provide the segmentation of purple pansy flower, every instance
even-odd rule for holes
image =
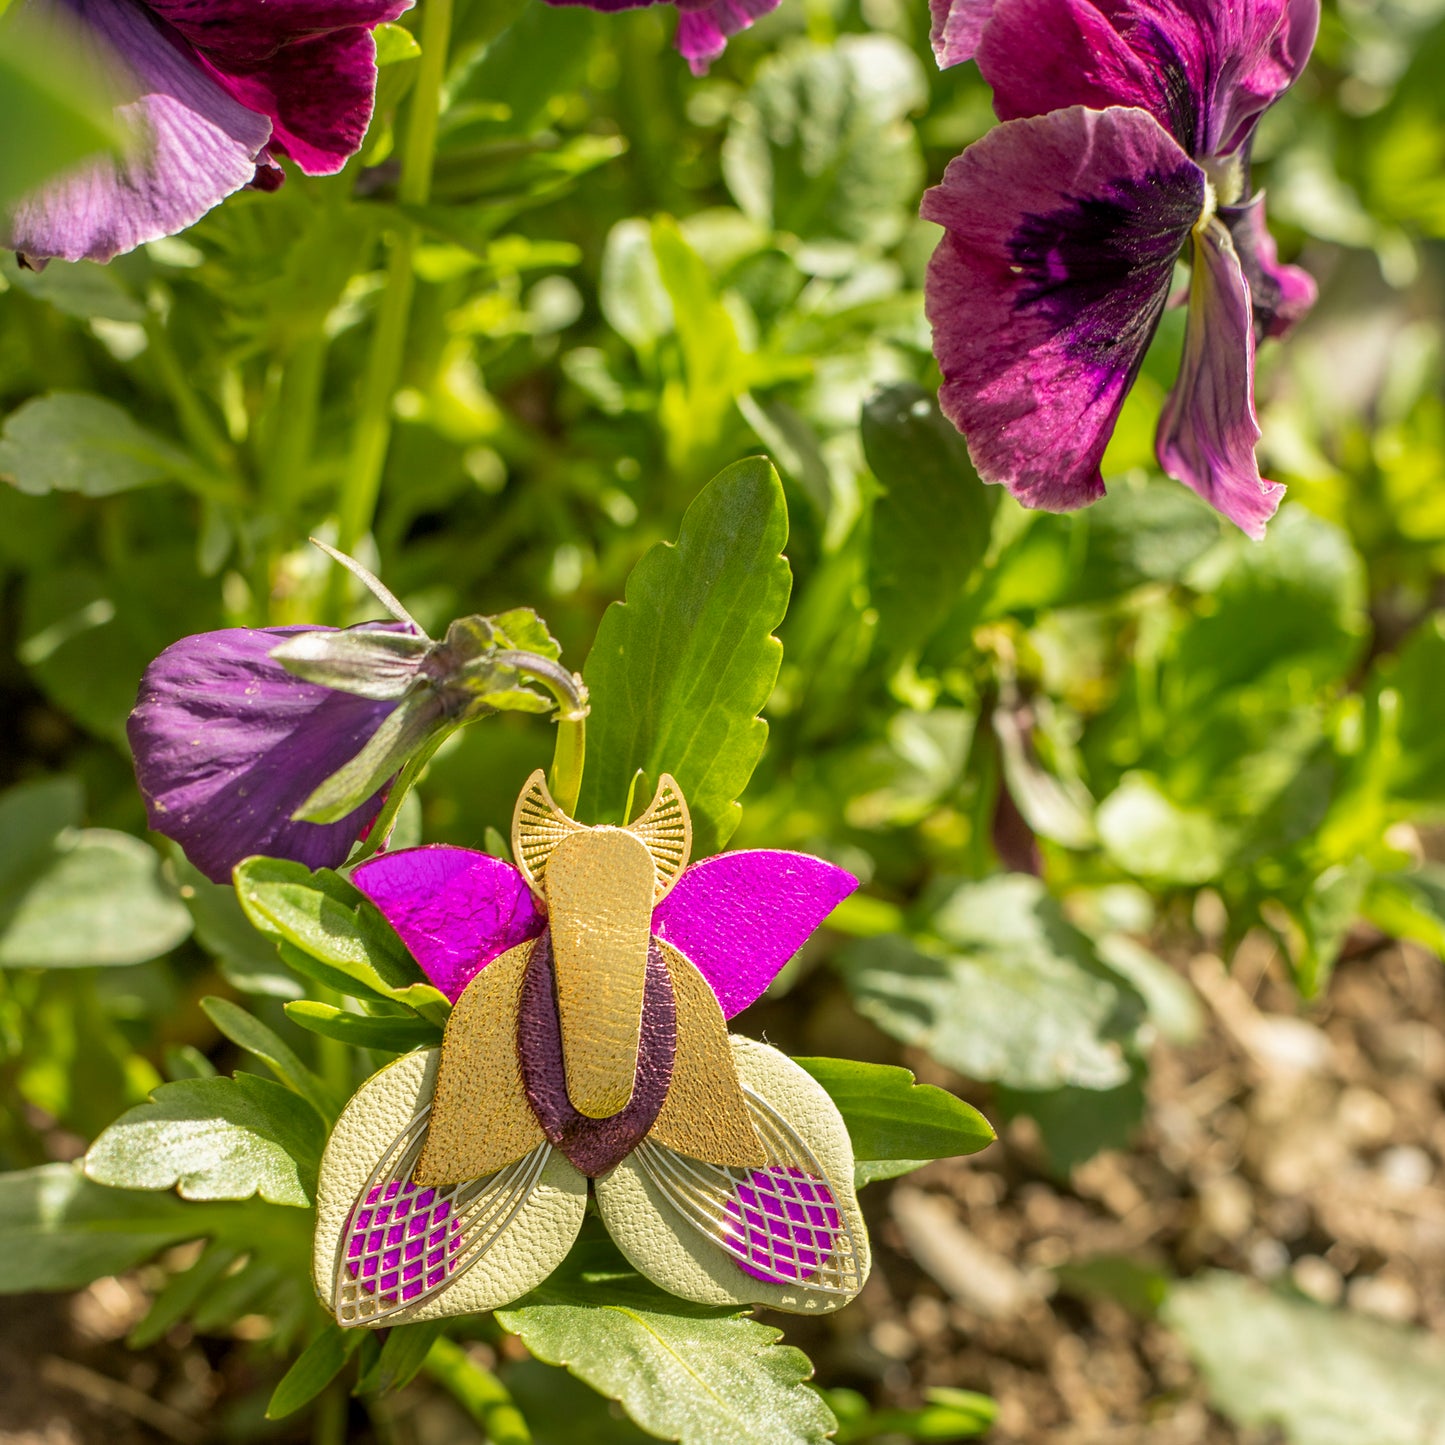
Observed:
[[[1261,537],[1284,489],[1261,478],[1254,452],[1260,433],[1253,403],[1254,356],[1260,340],[1282,334],[1315,299],[1307,273],[1279,263],[1264,223],[1262,196],[1249,196],[1249,147],[1257,118],[1299,77],[1318,29],[1317,0],[934,0],[934,43],[942,65],[976,57],[1003,123],[951,163],[941,184],[926,194],[922,214],[947,229],[931,264],[926,299],[943,377],[940,405],[965,435],[982,478],[1005,486],[1028,507],[1074,509],[1102,496],[1101,458],[1172,290],[1175,263],[1188,247],[1192,269],[1181,373],[1162,416],[1156,449],[1162,466],[1253,537]]]
[[[371,117],[377,75],[371,26],[396,19],[413,0],[21,0],[11,22],[94,58],[115,88],[115,107],[126,139],[124,156],[90,161],[21,201],[3,227],[5,245],[35,263],[52,258],[104,260],[188,227],[227,196],[248,184],[271,190],[283,180],[275,156],[289,156],[307,175],[335,174],[361,144]]]
[[[146,670],[126,729],[151,829],[177,842],[198,870],[215,882],[228,882],[235,863],[256,853],[300,861],[313,868],[338,866],[380,811],[380,791],[340,821],[321,825],[292,819],[317,786],[361,752],[397,704],[334,690],[299,679],[270,654],[284,638],[317,632],[309,626],[259,629],[231,629],[185,637],[165,650]]]
[[[706,74],[711,63],[723,54],[729,37],[748,28],[759,18],[777,8],[781,0],[546,0],[553,5],[584,5],[595,10],[613,12],[661,3],[674,3],[680,13],[675,43],[696,76]]]

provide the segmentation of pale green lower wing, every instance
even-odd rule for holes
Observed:
[[[378,1072],[358,1091],[337,1120],[320,1166],[313,1278],[319,1297],[343,1326],[387,1326],[490,1310],[517,1299],[543,1281],[565,1257],[580,1230],[587,1199],[587,1179],[546,1143],[495,1175],[438,1189],[423,1189],[410,1179],[424,1144],[441,1051],[433,1049],[407,1055]]]
[[[847,1303],[861,1290],[870,1266],[869,1242],[853,1182],[854,1160],[847,1129],[830,1097],[812,1077],[772,1047],[733,1035],[729,1041],[752,1121],[769,1154],[763,1169],[727,1168],[690,1158],[649,1140],[595,1184],[600,1213],[611,1235],[633,1266],[669,1292],[705,1304],[758,1304],[797,1313],[826,1312]]]

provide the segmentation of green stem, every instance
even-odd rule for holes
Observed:
[[[332,1382],[318,1399],[312,1414],[312,1445],[344,1445],[347,1433],[348,1395],[344,1383],[339,1379]]]
[[[362,387],[348,472],[339,499],[338,547],[351,554],[372,525],[391,434],[392,404],[400,376],[415,283],[413,263],[417,235],[409,223],[392,237],[385,291],[382,296]],[[452,20],[453,0],[423,0],[421,39],[422,54],[411,103],[399,183],[399,200],[402,207],[425,205],[429,197]],[[345,579],[338,575],[333,583],[332,611],[339,614]]]
[[[226,493],[232,501],[236,499],[237,467],[235,449],[208,413],[174,351],[164,324],[156,312],[150,311],[144,323],[151,360],[176,413],[182,434],[216,476],[208,489],[214,494]],[[189,479],[201,491],[202,476]]]
[[[416,785],[425,769],[441,745],[450,734],[450,729],[429,739],[404,765],[388,795],[360,850],[350,862],[352,867],[376,854],[386,844],[406,797]]]
[[[444,1337],[433,1342],[424,1367],[427,1374],[449,1392],[483,1430],[493,1445],[531,1445],[532,1437],[529,1427],[502,1382],[474,1359],[456,1342]]]
[[[561,810],[569,816],[573,815],[578,803],[585,757],[585,723],[589,711],[588,692],[579,675],[570,672],[560,664],[530,653],[514,651],[500,651],[495,658],[496,664],[510,667],[543,683],[553,694],[559,706],[555,719],[558,729],[549,784],[553,799]]]

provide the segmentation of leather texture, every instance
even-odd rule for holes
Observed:
[[[634,1093],[651,935],[650,926],[657,875],[652,858],[642,841],[623,829],[601,827],[575,833],[561,841],[549,856],[544,877],[556,995],[560,1016],[568,1098],[579,1113],[593,1119],[611,1118],[623,1110]]]
[[[427,1140],[413,1177],[423,1186],[444,1186],[489,1175],[520,1158],[542,1142],[544,1135],[528,1102],[518,1055],[515,1022],[528,961],[537,944],[524,943],[510,950],[475,977],[449,1017],[441,1049],[441,1061]]]
[[[609,1233],[632,1265],[666,1291],[707,1305],[756,1304],[793,1313],[826,1313],[847,1304],[853,1295],[827,1294],[799,1285],[776,1284],[747,1275],[727,1252],[693,1227],[660,1193],[633,1156],[593,1182],[599,1209]],[[754,1040],[731,1036],[733,1059],[741,1083],[769,1101],[804,1139],[824,1171],[827,1185],[856,1245],[860,1288],[871,1265],[870,1247],[853,1180],[854,1156],[845,1124],[832,1101],[820,1084],[783,1054]]]
[[[570,1076],[564,1069],[565,1036],[559,1023],[549,934],[535,944],[524,984],[514,1050],[520,1059],[527,1100],[549,1141],[590,1177],[605,1172],[631,1151],[648,1132],[663,1105],[672,1076],[676,1041],[676,1011],[669,975],[659,947],[653,946],[646,961],[646,998],[638,1059],[627,1071],[629,1098],[622,1109],[604,1120],[586,1116],[570,1100]]]
[[[655,942],[667,964],[676,1001],[677,1037],[670,1088],[648,1137],[671,1149],[713,1164],[731,1166],[762,1166],[766,1154],[751,1122],[737,1075],[725,1019],[711,987],[688,959],[667,943]]]
[[[330,1310],[344,1231],[370,1176],[395,1139],[404,1132],[432,1097],[440,1062],[440,1050],[432,1049],[409,1054],[382,1069],[363,1085],[340,1115],[321,1161],[317,1195],[317,1222],[314,1257],[314,1285],[324,1306]],[[535,1188],[492,1248],[442,1289],[413,1308],[389,1316],[384,1324],[395,1325],[491,1310],[515,1300],[544,1281],[566,1257],[580,1229],[586,1207],[587,1179],[554,1150]]]

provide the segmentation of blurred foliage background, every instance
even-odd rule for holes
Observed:
[[[209,997],[240,1001],[323,1075],[347,1090],[370,1070],[295,1028],[282,1006],[303,992],[222,890],[146,835],[123,724],[146,662],[179,636],[221,626],[360,620],[367,603],[343,596],[310,534],[351,547],[428,627],[525,604],[539,609],[579,670],[607,606],[647,547],[676,536],[684,509],[714,473],[765,452],[784,478],[793,587],[770,730],[732,845],[803,848],[845,864],[865,881],[744,1028],[796,1052],[903,1062],[981,1105],[1004,1141],[978,1161],[865,1195],[885,1247],[879,1278],[855,1313],[827,1323],[773,1320],[817,1360],[844,1438],[960,1439],[985,1427],[999,1398],[994,1439],[1094,1441],[1263,1439],[1257,1426],[1301,1442],[1435,1440],[1444,1414],[1441,998],[1445,879],[1445,20],[1438,0],[1331,0],[1313,64],[1265,121],[1255,158],[1281,248],[1322,286],[1315,315],[1260,357],[1265,473],[1290,485],[1266,542],[1254,545],[1156,472],[1153,427],[1181,344],[1182,316],[1171,315],[1136,387],[1104,468],[1105,502],[1065,518],[1025,512],[978,481],[935,401],[936,376],[920,296],[934,229],[915,218],[920,192],[993,119],[974,67],[935,68],[927,44],[927,6],[902,0],[789,0],[698,81],[670,50],[671,9],[600,15],[532,0],[458,0],[433,190],[425,205],[397,196],[397,136],[420,60],[402,27],[383,36],[379,115],[362,155],[335,181],[291,175],[277,195],[239,194],[187,233],[101,267],[0,265],[0,1240],[19,1266],[7,1289],[89,1287],[101,1355],[53,1349],[45,1399],[90,1394],[65,1369],[109,1377],[132,1368],[100,1344],[132,1330],[151,1372],[127,1395],[138,1438],[638,1439],[637,1429],[486,1321],[426,1356],[428,1384],[322,1396],[312,1415],[261,1419],[273,1385],[317,1326],[300,1262],[310,1217],[275,1205],[207,1205],[218,1217],[199,1275],[182,1255],[119,1282],[112,1276],[184,1237],[169,1194],[148,1218],[65,1196],[58,1164],[161,1082],[253,1067]],[[1333,1079],[1322,1131],[1357,1167],[1397,1170],[1419,1228],[1338,1250],[1311,1181],[1278,1188],[1220,1110],[1270,1091],[1279,1078]],[[490,720],[456,737],[433,762],[407,836],[479,846],[550,751],[550,729],[517,717]],[[1,79],[0,107],[60,107],[52,154],[0,161],[0,191],[105,141],[105,122],[54,88]],[[415,279],[395,397],[377,407],[365,367],[401,237]],[[1059,1360],[1132,1359],[1141,1383],[1071,1399]],[[1200,1244],[1210,1178],[1241,1177],[1251,1221]],[[1115,1239],[1065,1227],[1074,1206],[1143,1216]],[[357,493],[357,450],[390,433],[376,506]],[[1359,1043],[1358,1029],[1424,1030],[1397,1067]],[[1353,1279],[1436,1278],[1387,1308]],[[47,1256],[33,1241],[48,1207],[78,1221]],[[502,1422],[486,1390],[510,1390],[528,1424]],[[1348,1133],[1380,1099],[1394,1124]]]

